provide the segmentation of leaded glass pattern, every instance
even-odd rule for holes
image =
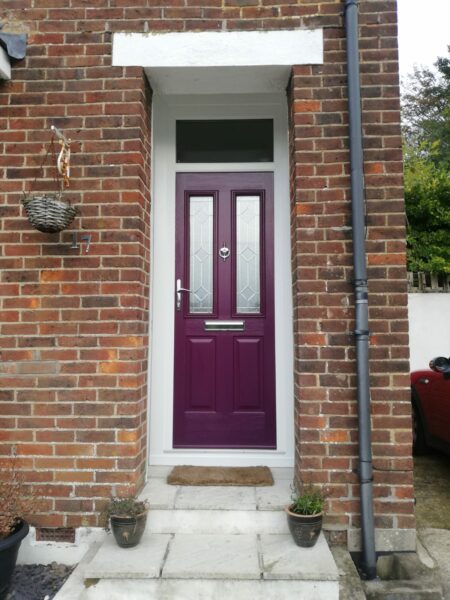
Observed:
[[[209,314],[213,312],[213,217],[214,205],[212,196],[191,196],[189,200],[190,261],[190,283],[188,288],[192,291],[189,295],[190,301],[190,312]]]
[[[236,288],[236,299],[237,313],[259,313],[261,309],[260,294],[260,196],[236,196],[236,203]]]

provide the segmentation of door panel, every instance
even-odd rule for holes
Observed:
[[[186,351],[188,380],[190,384],[185,400],[185,410],[204,410],[215,411],[215,394],[216,380],[215,363],[216,365],[215,338],[209,338],[197,339],[195,338],[188,338]]]
[[[195,173],[177,175],[176,220],[176,277],[178,288],[175,304],[174,443],[175,448],[276,448],[273,259],[273,173]]]
[[[234,394],[236,411],[255,410],[263,410],[262,393],[262,367],[263,343],[262,339],[255,338],[239,339],[235,339],[234,356],[234,375],[235,387]]]

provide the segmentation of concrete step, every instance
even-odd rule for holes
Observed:
[[[232,534],[272,534],[288,532],[286,518],[283,509],[290,501],[291,469],[279,469],[273,486],[264,487],[204,486],[199,487],[173,486],[166,483],[164,470],[157,471],[162,477],[151,477],[139,497],[147,500],[150,507],[147,524],[147,529],[154,533],[189,534],[197,533]]]
[[[196,533],[201,534],[211,533],[216,534],[278,534],[289,533],[285,512],[281,510],[277,511],[237,511],[193,510],[183,510],[179,509],[169,510],[149,510],[147,521],[147,530],[153,533],[164,534],[192,534]]]
[[[124,580],[120,582],[113,580],[102,580],[86,589],[76,600],[241,600],[339,600],[339,594],[338,583],[334,581],[269,581],[263,580],[255,581],[209,580],[161,580]]]
[[[90,563],[85,566],[83,576],[86,587],[77,600],[110,600],[128,598],[135,600],[242,600],[290,600],[297,597],[303,600],[339,600],[338,570],[323,534],[312,549],[297,548],[288,531],[287,522],[283,509],[290,501],[292,469],[274,469],[275,485],[268,487],[190,487],[168,486],[165,479],[170,468],[160,467],[151,470],[151,476],[141,495],[150,505],[146,530],[140,544],[136,548],[120,549],[110,534]]]
[[[364,586],[367,600],[444,600],[445,596],[443,595],[442,588],[439,584],[435,583],[429,586],[419,581],[415,582],[398,580],[389,582],[383,581],[365,582]]]
[[[140,494],[140,498],[148,500],[151,509],[225,510],[251,510],[278,511],[290,502],[291,494],[291,481],[287,479],[275,479],[274,486],[260,487],[222,486],[176,486],[167,484],[165,478],[151,477]]]
[[[85,569],[84,576],[86,582],[94,585],[86,590],[84,597],[99,600],[104,597],[115,598],[111,593],[120,588],[123,594],[122,598],[169,598],[173,599],[224,598],[268,598],[291,598],[296,597],[329,600],[338,599],[338,571],[323,534],[313,548],[306,549],[297,547],[289,534],[237,534],[233,535],[189,534],[154,534],[147,530],[139,546],[126,550],[118,548],[110,535],[91,562]],[[108,581],[113,579],[113,588]]]

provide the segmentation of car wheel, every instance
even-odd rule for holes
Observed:
[[[413,455],[419,455],[427,453],[427,446],[422,422],[417,408],[413,402],[412,407],[413,443]]]

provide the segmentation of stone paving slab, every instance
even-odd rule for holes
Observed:
[[[322,532],[317,542],[312,548],[300,548],[294,542],[290,534],[280,535],[260,535],[260,546],[262,555],[263,575],[264,579],[282,579],[328,581],[338,580],[338,571],[334,559]]]
[[[423,528],[418,531],[419,538],[439,569],[438,576],[442,584],[445,599],[450,600],[450,531],[447,529],[441,529]]]
[[[257,540],[255,535],[188,535],[177,534],[171,542],[168,555],[162,571],[162,578],[203,579],[260,579],[261,571],[258,558]]]
[[[200,509],[223,510],[256,510],[256,501],[255,488],[251,487],[233,486],[180,486],[179,492],[176,497],[175,502],[175,509]]]
[[[270,469],[274,478],[274,480],[288,480],[292,482],[294,478],[294,468],[292,467],[287,468],[279,467],[271,467]]]
[[[291,502],[291,497],[292,491],[290,487],[291,481],[283,478],[282,480],[275,480],[274,486],[266,487],[257,487],[256,492],[257,506],[258,510],[281,510]]]
[[[86,566],[84,574],[85,579],[110,578],[126,579],[159,578],[169,540],[171,536],[167,534],[154,534],[146,530],[140,544],[133,548],[121,548],[117,546],[112,534],[108,536],[90,564]]]
[[[222,511],[212,510],[156,510],[149,510],[146,529],[157,533],[204,534],[226,534],[289,533],[285,512],[270,510],[261,511],[227,510]]]
[[[170,509],[174,508],[176,495],[180,489],[176,486],[172,486],[167,484],[164,478],[153,478],[149,479],[139,496],[142,499],[146,499],[148,502],[151,509],[157,508],[158,509]]]
[[[154,580],[129,581],[103,580],[84,591],[79,600],[210,600],[339,600],[339,588],[337,582],[326,581],[322,582],[304,581],[265,581],[261,580],[245,581],[215,580]]]
[[[173,466],[157,465],[150,465],[149,467],[148,474],[148,478],[162,478],[166,479],[169,474],[173,468]]]

